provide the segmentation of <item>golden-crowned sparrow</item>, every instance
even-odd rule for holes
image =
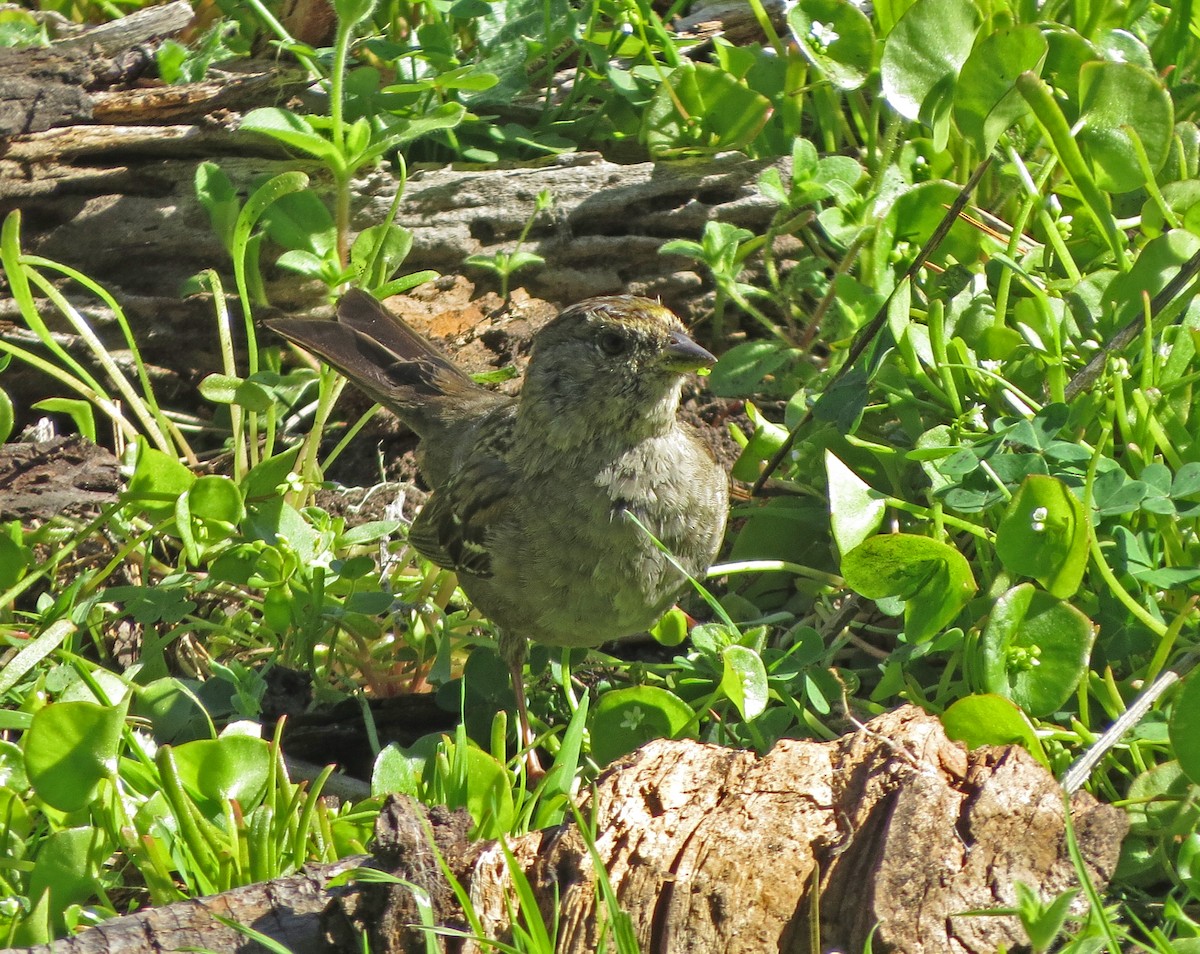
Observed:
[[[712,364],[714,356],[691,340],[677,317],[655,301],[631,296],[595,297],[566,309],[536,334],[520,398],[505,397],[476,384],[448,358],[365,292],[352,289],[338,302],[337,321],[268,321],[271,329],[321,357],[406,422],[421,439],[419,466],[434,492],[411,526],[409,541],[426,559],[458,573],[461,587],[479,609],[499,627],[501,653],[511,670],[524,743],[530,735],[521,674],[528,639],[555,646],[592,646],[649,628],[671,606],[686,583],[684,576],[628,515],[635,515],[690,575],[703,575],[721,543],[727,512],[728,480],[705,441],[677,416],[685,374]]]

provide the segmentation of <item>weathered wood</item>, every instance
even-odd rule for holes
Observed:
[[[1053,778],[1022,749],[1011,747],[967,751],[947,739],[938,720],[911,707],[874,719],[861,730],[830,743],[783,740],[762,759],[749,752],[687,742],[653,742],[601,776],[583,812],[598,832],[595,847],[623,908],[631,916],[641,950],[658,952],[811,952],[812,912],[819,911],[819,937],[823,950],[863,950],[873,928],[875,951],[985,953],[1025,943],[1014,917],[977,917],[962,913],[1014,904],[1014,884],[1021,880],[1047,899],[1077,884],[1066,846],[1063,793]],[[561,953],[596,951],[603,912],[596,888],[596,870],[576,826],[570,825],[510,841],[509,847],[534,886],[546,917],[558,916]],[[455,851],[457,835],[442,838],[434,827],[440,851],[469,890],[477,912],[493,937],[506,936],[511,886],[502,850],[494,845]],[[1115,866],[1127,822],[1122,811],[1077,794],[1071,803],[1072,823],[1093,882],[1103,888]],[[421,937],[388,903],[347,894],[327,920],[332,938],[349,938],[344,920],[370,932],[372,952],[420,951]],[[377,855],[403,878],[424,886],[435,899],[446,896],[440,870],[428,864],[427,829],[385,818],[378,830]],[[400,913],[411,904],[406,889],[362,886],[362,892],[387,892]],[[438,909],[446,924],[462,923],[452,904]],[[486,950],[467,943],[462,952]]]
[[[191,7],[187,0],[176,0],[165,5],[147,8],[120,19],[73,34],[57,41],[49,48],[0,49],[0,136],[30,133],[93,118],[93,98],[89,92],[107,72],[119,71],[120,66],[104,59],[155,36],[165,36],[183,29],[193,18]]]
[[[358,856],[333,864],[307,866],[296,875],[231,890],[223,894],[181,902],[118,918],[69,938],[21,950],[28,954],[144,954],[191,949],[226,951],[264,950],[242,934],[216,920],[216,915],[252,928],[281,942],[294,954],[318,954],[328,949],[315,930],[318,914],[341,889],[327,889],[330,878],[367,860]]]
[[[227,272],[229,259],[194,194],[196,168],[207,156],[221,154],[220,165],[240,187],[287,169],[306,168],[318,193],[328,188],[328,179],[313,164],[265,156],[277,150],[253,137],[210,126],[180,124],[163,127],[70,127],[12,139],[7,155],[0,156],[0,216],[15,207],[23,209],[22,247],[100,279],[124,308],[146,361],[166,373],[164,393],[179,392],[220,367],[212,305],[200,299],[179,300],[182,282],[208,267]],[[511,250],[544,188],[555,197],[554,209],[537,217],[525,247],[546,259],[545,266],[520,271],[516,281],[537,298],[563,305],[596,294],[629,292],[658,297],[689,321],[702,316],[711,286],[698,263],[657,252],[671,238],[698,238],[706,222],[719,219],[762,233],[775,210],[754,184],[770,163],[733,155],[702,161],[621,165],[584,153],[548,165],[492,170],[437,168],[416,170],[406,185],[398,222],[413,232],[413,247],[402,273],[428,269],[447,275],[464,272],[486,289],[495,279],[481,269],[463,268],[466,256]],[[327,305],[325,286],[268,268],[268,291],[276,313],[305,314]],[[394,175],[381,169],[355,181],[354,230],[382,221],[398,187]],[[120,353],[126,346],[118,325],[104,306],[69,285],[66,290],[108,347]],[[33,374],[11,371],[15,398],[27,404],[46,395]],[[23,325],[13,299],[0,299],[0,335],[17,342],[20,334],[4,324]],[[72,350],[71,335],[48,309],[42,313]]]
[[[963,912],[1012,906],[1018,880],[1047,900],[1078,884],[1067,848],[1062,790],[1044,768],[1017,746],[971,751],[947,739],[937,718],[910,707],[882,716],[834,742],[782,740],[766,756],[687,741],[653,742],[603,773],[581,809],[596,833],[595,850],[644,951],[755,954],[770,950],[808,954],[818,934],[822,950],[863,950],[873,929],[873,949],[911,954],[990,952],[1026,943],[1014,916],[978,917]],[[439,856],[469,892],[476,913],[491,937],[507,937],[512,886],[501,846],[469,840],[466,813],[423,808],[405,797],[390,801],[377,823],[374,855],[269,883],[120,918],[54,947],[60,952],[140,954],[192,944],[219,950],[235,950],[234,935],[210,920],[217,912],[280,939],[298,951],[359,951],[362,932],[375,953],[425,951],[425,938],[409,887],[361,882],[327,893],[320,877],[364,862],[392,873],[428,893],[439,924],[463,930],[467,923],[444,874]],[[507,841],[510,851],[535,888],[544,918],[558,917],[560,954],[595,952],[603,913],[596,886],[597,871],[578,829],[569,824]],[[1128,823],[1124,813],[1079,792],[1070,801],[1072,826],[1091,881],[1102,890],[1112,873]],[[449,940],[446,950],[474,954],[491,947]]]
[[[554,209],[537,217],[525,247],[547,259],[544,267],[522,270],[518,279],[535,296],[564,303],[594,294],[628,290],[660,295],[676,307],[696,297],[704,283],[695,263],[657,251],[669,238],[698,238],[706,221],[719,220],[762,231],[775,208],[754,186],[759,175],[776,162],[729,154],[709,160],[619,165],[594,154],[574,154],[548,165],[488,170],[443,168],[415,170],[406,186],[398,222],[413,231],[413,248],[403,270],[461,271],[465,258],[511,250],[544,189],[554,197]],[[194,194],[195,171],[203,157],[214,157],[239,187],[289,169],[307,170],[317,193],[329,190],[329,179],[315,164],[279,158],[278,150],[260,139],[210,126],[149,126],[70,127],[13,139],[0,162],[0,213],[17,206],[25,209],[25,247],[101,278],[117,292],[170,297],[182,280],[205,268],[226,266],[226,256]],[[398,186],[392,173],[381,169],[355,180],[354,230],[383,221]],[[277,273],[273,287],[285,307],[312,303],[312,287]],[[481,268],[467,272],[480,280],[488,276]]]
[[[119,464],[112,453],[76,435],[33,443],[6,443],[0,446],[0,520],[44,521],[60,515],[80,516],[97,512],[102,506],[115,502],[120,488]]]
[[[173,2],[141,9],[130,13],[126,16],[93,27],[54,42],[54,48],[61,51],[74,50],[94,54],[111,55],[153,38],[165,37],[181,31],[190,24],[194,16],[191,3],[186,0],[173,0]]]

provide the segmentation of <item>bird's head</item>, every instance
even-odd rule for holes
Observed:
[[[562,445],[587,441],[592,433],[623,433],[636,440],[665,431],[673,426],[685,375],[713,365],[715,357],[689,337],[682,323],[670,310],[649,299],[630,296],[592,298],[567,308],[536,334],[522,392],[521,414],[536,417],[552,442]]]

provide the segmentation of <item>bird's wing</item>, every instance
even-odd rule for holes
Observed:
[[[515,476],[509,464],[501,457],[482,453],[468,461],[441,487],[435,492],[415,519],[409,533],[409,541],[425,558],[442,567],[484,578],[492,576],[492,555],[489,545],[490,532],[507,514],[512,505]]]
[[[507,402],[506,398],[478,385],[438,349],[366,292],[351,288],[338,303],[336,322],[317,320],[272,320],[265,324],[289,340],[320,356],[375,400],[396,412],[422,437],[436,433],[442,427]]]

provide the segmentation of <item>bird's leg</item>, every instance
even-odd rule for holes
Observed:
[[[544,777],[546,773],[538,758],[535,747],[535,738],[530,724],[524,685],[523,670],[527,652],[527,641],[522,637],[512,636],[501,630],[499,642],[501,655],[509,669],[516,703],[518,722],[517,737],[519,746],[524,752],[527,777],[530,782],[535,782]]]

